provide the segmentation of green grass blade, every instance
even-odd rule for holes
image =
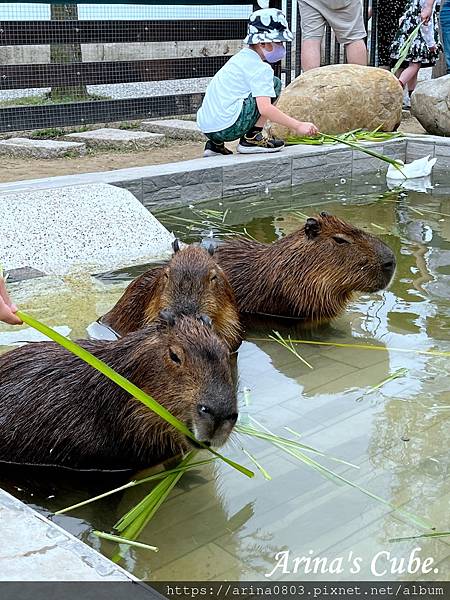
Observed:
[[[217,460],[217,456],[212,458],[192,463],[182,467],[180,466],[176,468],[165,471],[162,471],[150,476],[140,479],[131,481],[121,486],[108,491],[96,496],[70,506],[55,512],[55,515],[63,514],[97,501],[114,494],[139,485],[164,478],[171,474],[192,469],[196,467],[211,463]]]
[[[272,478],[265,468],[261,465],[253,455],[245,449],[243,447],[242,450],[255,465],[261,473],[265,479],[269,481],[273,479]]]
[[[426,520],[403,509],[396,507],[388,501],[372,492],[336,473],[316,461],[299,450],[291,447],[279,441],[273,441],[272,444],[301,461],[310,466],[323,475],[328,478],[334,479],[336,482],[343,483],[361,492],[380,503],[381,503],[397,513],[400,514],[417,526],[426,529],[432,529],[431,524]],[[251,418],[255,422],[263,428],[270,435],[276,437],[268,428]]]
[[[253,477],[254,473],[245,467],[223,456],[202,443],[197,441],[194,435],[184,423],[179,420],[174,416],[164,407],[138,387],[122,376],[105,363],[71,340],[61,335],[49,327],[25,313],[18,311],[17,315],[23,322],[37,330],[75,355],[107,377],[126,391],[132,396],[141,402],[176,429],[197,443],[203,448],[208,450],[231,466],[249,477]]]
[[[400,542],[413,540],[417,539],[432,538],[446,537],[450,536],[450,531],[444,531],[440,532],[436,532],[421,534],[422,535],[410,536],[404,537],[392,538],[387,541],[391,542]]]
[[[139,536],[142,531],[153,517],[164,502],[174,487],[182,476],[185,471],[180,471],[179,473],[171,474],[158,484],[141,502],[122,517],[114,526],[126,539],[134,539]],[[183,460],[179,466],[186,466],[197,451],[191,451]]]
[[[115,542],[119,544],[125,544],[142,549],[149,550],[155,552],[159,552],[159,547],[153,546],[143,543],[138,542],[121,537],[94,530],[92,533],[98,537],[107,540]]]
[[[420,22],[411,33],[405,41],[399,51],[399,58],[391,70],[392,73],[395,74],[401,66],[403,62],[404,62],[412,44],[420,29],[422,25],[422,22]]]

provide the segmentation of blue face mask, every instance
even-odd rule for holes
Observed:
[[[286,47],[282,44],[277,44],[273,43],[273,48],[271,51],[267,51],[264,49],[262,49],[266,61],[273,64],[281,60],[285,57],[286,53]]]

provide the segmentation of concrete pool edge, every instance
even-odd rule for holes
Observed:
[[[32,508],[0,488],[0,513],[2,521],[2,548],[0,581],[111,581],[137,583],[139,580],[131,574]]]
[[[266,188],[275,189],[339,177],[350,177],[370,172],[386,166],[378,159],[361,153],[341,144],[333,146],[291,146],[277,154],[236,155],[194,159],[187,161],[121,169],[112,171],[62,176],[0,184],[0,193],[22,192],[43,189],[52,189],[68,186],[78,186],[90,183],[107,183],[130,190],[146,208],[153,209],[165,206],[189,204],[214,199],[250,194],[262,191]],[[437,170],[450,167],[450,138],[420,134],[408,134],[403,137],[379,143],[366,144],[369,148],[407,162],[428,154],[438,157]]]

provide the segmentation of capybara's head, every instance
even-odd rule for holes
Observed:
[[[228,345],[234,349],[239,343],[239,319],[233,291],[223,271],[213,258],[213,250],[208,251],[201,247],[189,246],[180,250],[177,239],[173,244],[174,252],[173,257],[167,265],[160,270],[153,294],[145,310],[146,322],[154,321],[162,310],[168,309],[172,311],[176,317],[190,315],[207,315],[211,320],[216,331],[227,341]]]
[[[198,441],[216,447],[224,445],[238,418],[236,386],[232,376],[229,349],[213,330],[207,315],[177,317],[170,311],[166,310],[161,313],[158,323],[159,335],[158,341],[160,366],[163,379],[158,386],[152,385],[145,389],[145,371],[146,352],[145,343],[137,349],[136,361],[142,365],[141,381],[146,392],[158,399],[160,394],[165,406],[191,429]],[[186,441],[191,444],[190,440],[180,439],[180,445],[186,445]],[[154,371],[159,365],[154,365],[150,368]]]
[[[327,287],[338,294],[355,292],[374,292],[386,288],[389,284],[395,271],[396,263],[395,257],[391,249],[378,238],[334,216],[323,212],[317,216],[308,218],[301,232],[306,240],[305,253],[301,256],[305,262],[305,266],[314,271],[314,277],[320,281],[327,282]]]

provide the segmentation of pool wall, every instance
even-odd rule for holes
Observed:
[[[109,183],[129,190],[149,209],[159,208],[163,206],[189,204],[207,200],[262,192],[266,189],[282,188],[339,177],[348,178],[380,169],[386,169],[386,163],[338,143],[334,146],[290,146],[280,153],[260,155],[235,155],[196,159],[188,161],[143,167],[136,167],[104,172],[64,176],[0,184],[0,193],[25,191],[95,183]],[[382,144],[376,143],[366,144],[370,149],[407,162],[428,155],[438,157],[436,169],[443,170],[450,166],[450,138],[424,135],[407,135],[401,138],[391,140]]]

